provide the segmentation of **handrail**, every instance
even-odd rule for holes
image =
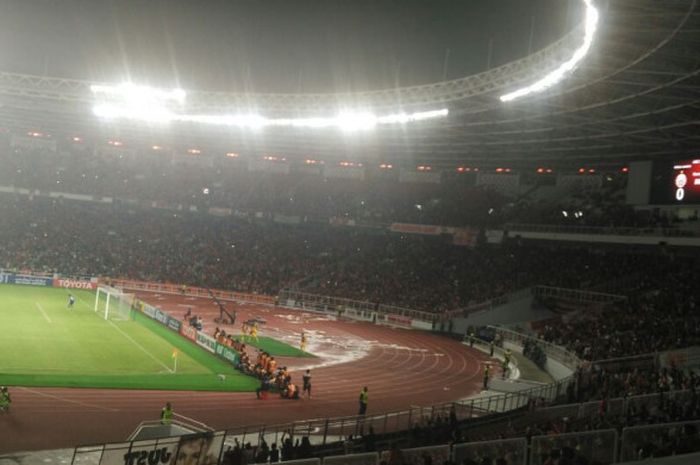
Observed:
[[[582,289],[578,289],[566,288],[542,285],[539,285],[532,288],[532,294],[541,297],[556,297],[579,302],[594,303],[604,303],[624,301],[627,300],[627,296],[616,294],[607,293]]]
[[[526,223],[508,223],[503,226],[503,230],[514,232],[537,232],[579,234],[608,235],[637,236],[653,236],[676,237],[680,236],[693,237],[698,237],[697,232],[675,227],[631,227],[609,226],[562,225],[548,224]]]
[[[366,312],[372,312],[382,315],[395,315],[428,323],[432,323],[438,319],[439,315],[434,313],[402,307],[357,300],[340,297],[327,296],[319,294],[308,293],[289,289],[282,289],[279,294],[279,302],[283,305],[289,301],[294,301],[295,305],[299,302],[303,307],[310,306],[315,310],[334,313],[340,310],[351,309]]]

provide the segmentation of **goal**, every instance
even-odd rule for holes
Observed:
[[[95,304],[95,312],[103,316],[107,320],[129,320],[134,302],[134,294],[126,293],[117,288],[101,285],[97,288]]]

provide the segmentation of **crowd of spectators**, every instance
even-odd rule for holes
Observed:
[[[558,248],[511,244],[495,247],[485,245],[477,248],[457,247],[439,237],[426,237],[351,228],[336,228],[326,225],[283,225],[261,219],[220,217],[194,212],[180,212],[71,202],[67,200],[5,196],[0,206],[0,238],[14,246],[0,249],[0,267],[83,275],[93,275],[139,279],[274,295],[284,288],[295,288],[309,292],[435,312],[462,307],[536,284],[578,288],[587,288],[619,276],[661,266],[658,256],[584,247]]]
[[[492,227],[510,223],[534,223],[564,225],[631,227],[670,227],[677,219],[662,214],[635,211],[623,201],[627,174],[608,173],[603,176],[602,185],[558,190],[553,185],[543,186],[532,194],[505,193],[485,186],[475,187],[476,173],[443,176],[440,183],[399,182],[398,170],[368,171],[369,175],[358,177],[351,174],[358,168],[348,167],[348,176],[325,177],[320,175],[321,165],[289,168],[284,162],[284,169],[255,169],[256,163],[231,157],[209,158],[203,156],[165,153],[161,151],[135,152],[127,148],[111,147],[96,150],[77,143],[58,150],[14,147],[0,141],[0,184],[33,189],[112,198],[146,204],[206,208],[212,206],[244,212],[276,213],[326,221],[330,218],[350,219],[362,223],[382,224],[402,222],[455,226]],[[536,186],[545,178],[522,175],[522,180]]]
[[[395,172],[382,173],[362,179],[337,177],[330,178],[297,170],[292,173],[249,169],[248,161],[228,158],[210,160],[195,156],[175,155],[157,152],[135,155],[125,148],[123,154],[85,150],[79,145],[57,151],[2,147],[0,142],[0,185],[111,198],[172,207],[179,206],[216,207],[245,212],[276,213],[316,219],[348,218],[356,221],[383,224],[395,222],[403,222],[457,226],[484,226],[492,223],[494,213],[508,200],[505,196],[487,188],[471,186],[457,180],[440,184],[400,183]]]
[[[585,360],[600,360],[686,347],[700,344],[700,315],[697,310],[697,303],[700,298],[700,291],[697,287],[697,262],[692,259],[661,259],[652,267],[647,269],[639,276],[638,289],[626,302],[607,306],[599,310],[580,314],[570,320],[546,326],[540,335],[544,340],[570,348]]]

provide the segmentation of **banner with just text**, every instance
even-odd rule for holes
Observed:
[[[67,279],[61,278],[57,278],[53,280],[53,287],[63,288],[70,289],[86,289],[93,290],[97,288],[97,283],[87,280]]]
[[[195,342],[200,346],[209,351],[216,354],[216,340],[211,337],[203,333],[196,331],[196,337]]]
[[[232,363],[235,366],[238,362],[239,356],[238,352],[226,346],[216,342],[216,354]]]
[[[51,287],[53,282],[53,278],[37,276],[20,274],[15,274],[11,276],[10,284],[24,285],[33,286],[38,286]]]

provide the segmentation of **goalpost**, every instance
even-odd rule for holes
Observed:
[[[103,315],[106,320],[112,319],[115,320],[129,320],[131,311],[134,303],[134,294],[126,293],[117,288],[104,285],[100,285],[97,289],[94,309],[96,313]]]

